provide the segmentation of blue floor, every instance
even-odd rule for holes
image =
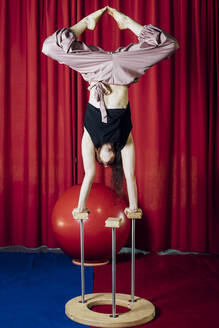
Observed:
[[[32,253],[2,252],[0,255],[0,328],[57,328],[80,327],[86,327],[68,319],[65,313],[65,303],[72,298],[81,294],[81,290],[80,267],[72,264],[71,259],[64,254],[44,253]],[[86,293],[92,293],[93,285],[93,267],[86,267],[85,271]]]

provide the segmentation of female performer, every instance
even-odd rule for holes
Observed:
[[[62,64],[66,65],[82,74],[84,79],[89,82],[90,95],[84,122],[84,131],[82,139],[82,154],[85,173],[81,189],[77,208],[73,210],[73,216],[87,211],[86,206],[86,201],[92,185],[96,168],[95,159],[106,167],[110,165],[116,169],[121,154],[122,165],[126,181],[129,200],[129,207],[126,211],[133,212],[138,210],[137,192],[136,181],[134,172],[135,166],[135,153],[133,140],[131,132],[132,127],[128,91],[129,85],[136,82],[148,69],[158,62],[171,56],[180,47],[176,39],[161,29],[151,24],[142,26],[127,16],[113,8],[107,6],[84,18],[72,27],[60,29],[47,38],[43,44],[42,52]],[[132,43],[125,47],[121,47],[113,51],[106,51],[97,46],[86,44],[76,39],[87,29],[94,30],[99,19],[107,11],[116,21],[120,29],[130,29],[138,38],[138,43]]]

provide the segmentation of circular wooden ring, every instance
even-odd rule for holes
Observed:
[[[131,310],[127,312],[120,314],[116,318],[112,318],[109,314],[100,313],[92,311],[92,307],[100,305],[108,305],[112,304],[112,293],[96,293],[94,294],[89,294],[85,295],[85,303],[81,303],[81,296],[76,297],[68,301],[65,306],[65,312],[69,319],[85,325],[99,327],[113,327],[117,328],[124,327],[131,327],[144,324],[154,319],[155,313],[155,308],[153,304],[147,300],[139,297],[135,297],[135,302],[130,302],[130,295],[124,294],[116,294],[116,305],[122,306]]]

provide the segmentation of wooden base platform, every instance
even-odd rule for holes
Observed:
[[[81,302],[81,296],[76,297],[68,301],[65,306],[65,312],[69,319],[85,325],[97,327],[133,327],[138,325],[142,325],[154,319],[155,313],[155,308],[153,304],[147,300],[139,297],[135,297],[135,302],[132,303],[130,300],[131,296],[126,294],[116,294],[116,305],[125,307],[131,310],[127,312],[120,314],[116,318],[112,318],[109,314],[100,313],[92,311],[92,307],[100,305],[108,305],[112,304],[112,293],[96,293],[94,294],[89,294],[85,295],[85,302],[83,305]]]

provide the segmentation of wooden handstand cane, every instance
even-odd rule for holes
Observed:
[[[85,304],[84,294],[85,296],[85,284],[84,267],[84,220],[87,220],[89,211],[85,211],[87,212],[75,213],[74,215],[74,219],[79,220],[80,220],[80,239],[81,257],[81,303]]]
[[[113,218],[109,217],[105,222],[105,226],[111,228],[112,228],[112,315],[110,315],[114,318],[118,317],[118,315],[116,313],[116,231],[115,229],[120,227],[122,219],[120,218]]]
[[[127,217],[132,220],[132,248],[131,267],[131,302],[135,302],[135,296],[134,298],[135,292],[135,220],[137,219],[141,219],[142,217],[142,210],[140,209],[134,212],[132,212],[127,209],[124,211]]]
[[[135,219],[140,219],[142,216],[142,212],[140,209],[134,212],[129,211],[126,208],[125,213],[128,218],[132,219],[132,252],[131,297],[130,301],[130,294],[124,294],[116,293],[116,228],[120,227],[124,217],[114,218],[110,217],[105,222],[106,227],[112,228],[112,293],[97,293],[84,295],[85,284],[84,279],[84,259],[83,228],[84,220],[88,219],[88,213],[78,213],[74,215],[75,219],[80,220],[81,242],[81,296],[75,297],[68,301],[65,305],[65,312],[69,319],[89,326],[118,328],[127,327],[132,327],[143,324],[152,320],[155,315],[155,308],[153,304],[144,298],[134,296],[135,288]],[[112,304],[112,315],[97,312],[92,310],[93,307],[105,304]],[[128,308],[130,311],[116,315],[116,305],[119,305]]]

